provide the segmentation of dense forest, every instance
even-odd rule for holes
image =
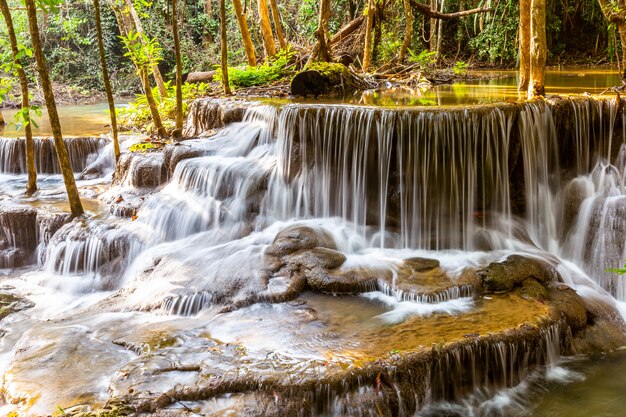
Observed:
[[[347,59],[357,67],[362,67],[362,52],[367,25],[371,24],[371,66],[381,68],[399,60],[443,66],[495,66],[512,68],[517,66],[519,13],[520,2],[511,0],[431,0],[429,4],[415,0],[376,0],[370,5],[365,0],[334,0],[328,3],[329,13],[327,26],[333,57]],[[309,55],[317,39],[319,7],[324,1],[234,1],[224,2],[229,65],[245,71],[245,65],[280,64],[281,59],[293,54]],[[547,0],[546,7],[548,65],[559,65],[564,63],[597,64],[616,62],[621,53],[619,30],[624,19],[614,17],[621,13],[620,1],[581,0]],[[55,82],[72,85],[80,92],[103,89],[102,80],[94,71],[99,65],[93,5],[91,1],[71,1],[67,0],[39,12],[42,41],[51,76]],[[211,0],[183,0],[176,9],[176,18],[178,22],[183,73],[214,70],[220,62],[220,20],[218,3]],[[146,1],[134,1],[134,11],[147,40],[158,50],[158,66],[164,80],[173,80],[175,72],[172,2],[164,0]],[[115,94],[123,95],[137,92],[139,87],[136,72],[123,41],[115,11],[128,6],[117,0],[105,2],[102,7],[102,22],[105,51]],[[27,46],[30,42],[25,11],[20,1],[9,0],[9,5],[20,44]],[[0,22],[0,61],[4,66],[3,83],[7,83],[7,63],[12,60],[4,22]],[[339,42],[331,38],[356,20],[349,42]],[[448,18],[457,13],[476,9],[489,10],[459,18]],[[240,29],[245,26],[252,45],[244,43]],[[246,83],[259,74],[238,75]],[[370,6],[373,13],[372,20],[366,19]],[[438,20],[431,10],[445,18]],[[264,32],[265,21],[272,27]],[[412,31],[412,36],[406,39],[406,31]],[[610,20],[603,18],[603,7]],[[26,73],[34,78],[34,70]],[[276,45],[267,47],[269,41]]]

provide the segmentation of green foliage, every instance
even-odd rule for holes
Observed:
[[[290,50],[281,50],[275,57],[256,67],[228,67],[228,76],[231,87],[240,88],[268,84],[286,77],[290,75],[294,72],[294,67],[290,62],[295,53]],[[216,81],[222,81],[222,73],[221,68],[217,68],[217,72],[215,78]]]
[[[122,125],[129,127],[143,127],[150,131],[154,129],[151,123],[152,118],[145,94],[138,94],[127,108],[117,109],[117,114]],[[175,123],[176,101],[175,87],[168,82],[166,85],[168,92],[168,97],[164,99],[160,96],[157,86],[153,88],[152,91],[155,98],[158,110],[163,119],[164,127],[169,130],[173,129]],[[209,90],[209,85],[205,83],[194,84],[186,83],[182,85],[183,105],[183,116],[186,116],[188,109],[188,102],[196,98],[207,94]]]
[[[146,68],[151,69],[159,63],[162,58],[161,54],[162,50],[158,41],[154,38],[150,38],[145,34],[133,31],[130,31],[127,36],[120,36],[121,39],[126,49],[124,56],[129,57],[134,62],[136,66],[143,69]]]
[[[155,149],[155,145],[153,143],[149,142],[139,142],[141,143],[136,143],[130,146],[129,149],[130,152],[147,152],[147,151]]]
[[[12,92],[14,87],[14,83],[12,79],[6,78],[0,78],[0,103],[8,99]]]
[[[453,71],[456,75],[460,75],[465,74],[466,71],[468,67],[467,63],[463,61],[456,61],[453,66]]]
[[[30,123],[36,128],[39,127],[35,120],[35,117],[42,117],[42,108],[36,105],[32,105],[29,107],[23,108],[18,110],[15,115],[16,128],[18,130],[26,126]]]
[[[412,50],[410,48],[408,52],[409,53],[408,60],[410,62],[416,64],[421,68],[425,68],[432,64],[436,62],[437,56],[437,52],[435,51],[431,52],[427,50],[424,50],[417,54]]]
[[[605,272],[613,273],[617,273],[618,275],[622,275],[626,274],[626,260],[623,268],[614,268],[606,269]]]

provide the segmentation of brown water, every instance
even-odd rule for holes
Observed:
[[[531,412],[522,414],[526,416],[543,417],[618,417],[626,415],[626,355],[591,361],[582,361],[572,363],[567,367],[578,373],[572,382],[566,383],[551,383],[537,387],[537,400]]]
[[[108,106],[105,102],[98,104],[58,106],[63,135],[67,137],[90,136],[98,136],[109,131],[109,127],[110,121],[108,113]],[[18,129],[15,122],[15,115],[18,110],[14,109],[4,109],[2,112],[7,122],[6,126],[0,126],[0,136],[9,137],[23,137],[24,133],[23,128]],[[50,124],[45,107],[42,111],[42,117],[38,117],[34,120],[38,127],[33,126],[33,135],[43,137],[52,135]]]
[[[526,98],[526,94],[517,91],[517,70],[481,71],[469,71],[468,74],[486,78],[450,84],[410,88],[405,86],[394,86],[390,84],[388,88],[367,91],[360,95],[344,99],[343,103],[393,107],[398,106],[459,106],[521,101]],[[568,68],[566,69],[549,69],[546,74],[546,94],[575,95],[580,95],[584,94],[599,95],[608,88],[623,84],[616,69]],[[336,104],[337,100],[322,100],[314,99],[315,103],[326,102]],[[297,102],[311,102],[311,100],[296,99]]]

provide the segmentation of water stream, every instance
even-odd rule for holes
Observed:
[[[509,416],[576,416],[568,395],[589,415],[620,416],[623,356],[593,360],[563,357],[573,332],[560,321],[549,322],[547,305],[511,293],[481,297],[469,276],[490,264],[516,254],[542,263],[551,276],[576,290],[585,302],[619,322],[625,311],[626,287],[618,277],[604,271],[626,259],[626,120],[618,101],[582,98],[442,109],[295,103],[285,104],[249,103],[242,121],[229,124],[209,139],[192,139],[158,153],[125,155],[110,187],[114,166],[107,139],[67,140],[89,217],[68,222],[57,168],[41,164],[41,193],[30,200],[18,195],[24,181],[20,139],[0,139],[0,265],[4,274],[0,290],[23,298],[1,323],[0,368],[4,376],[2,413],[16,411],[29,415],[44,415],[58,406],[102,405],[108,398],[146,398],[144,406],[184,412],[190,407],[203,415],[272,415],[273,408],[301,410],[305,398],[313,415],[375,415],[382,403],[392,415]],[[395,362],[392,379],[373,359]],[[52,154],[44,140],[39,140],[40,161]],[[158,401],[164,391],[173,402]],[[293,405],[285,393],[296,395]]]

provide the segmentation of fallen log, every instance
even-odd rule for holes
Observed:
[[[210,71],[206,72],[192,72],[188,74],[186,80],[185,78],[185,82],[190,83],[203,83],[201,82],[207,83],[212,82],[214,77],[216,73],[216,71]]]

